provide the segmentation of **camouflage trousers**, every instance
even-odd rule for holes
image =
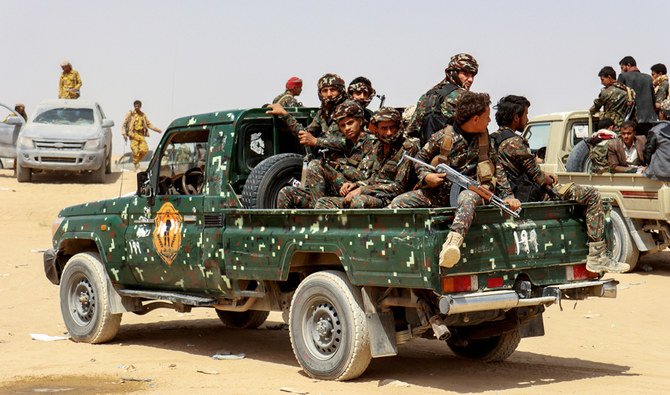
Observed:
[[[318,200],[327,195],[334,195],[335,193],[333,185],[333,181],[337,174],[331,166],[325,165],[319,160],[311,160],[307,167],[304,186],[300,187],[287,186],[280,190],[277,199],[277,208],[314,208]]]
[[[133,158],[133,162],[137,167],[148,151],[148,145],[146,141],[145,137],[138,132],[129,133],[130,144],[130,148],[132,153]]]
[[[468,190],[462,190],[458,196],[458,204],[453,222],[450,228],[452,232],[456,232],[464,236],[466,235],[471,225],[474,218],[476,206],[483,204],[483,200],[479,195],[472,191]]]
[[[365,195],[359,195],[352,198],[351,202],[346,206],[344,202],[345,197],[321,197],[317,202],[315,208],[319,209],[332,208],[381,208],[386,207],[388,203],[388,199],[381,199],[373,196]]]
[[[450,207],[449,194],[436,194],[432,193],[427,189],[418,189],[412,191],[406,192],[394,198],[388,206],[388,208],[396,209],[397,208],[409,208],[432,207]]]
[[[592,187],[584,186],[575,184],[564,186],[560,184],[555,184],[554,189],[561,192],[567,187],[567,191],[559,194],[561,199],[574,201],[581,205],[585,206],[585,213],[587,229],[587,234],[590,241],[602,241],[604,238],[604,212],[600,194],[598,190]]]

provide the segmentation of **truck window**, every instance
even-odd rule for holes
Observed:
[[[550,128],[550,123],[538,123],[529,125],[525,133],[525,137],[527,138],[532,152],[534,152],[547,145],[548,141],[549,134]]]
[[[253,169],[258,163],[274,154],[273,139],[273,129],[271,124],[264,125],[262,124],[253,124],[243,128],[244,143],[243,141],[245,165],[250,169]]]
[[[581,141],[586,138],[590,135],[589,130],[588,121],[577,121],[572,123],[570,127],[570,133],[572,146],[569,148],[573,147]]]
[[[159,182],[158,195],[180,195],[187,194],[192,195],[200,192],[205,174],[205,166],[208,150],[208,139],[209,131],[201,131],[174,132],[163,147],[160,157]]]

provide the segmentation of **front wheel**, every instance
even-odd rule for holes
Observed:
[[[20,183],[31,182],[32,176],[32,172],[31,168],[27,168],[22,166],[17,163],[16,168],[16,177],[18,182]]]
[[[344,381],[356,378],[366,370],[371,358],[368,329],[365,314],[363,310],[360,290],[353,287],[343,272],[324,271],[311,274],[300,284],[293,296],[289,316],[289,328],[292,347],[296,358],[303,369],[309,376],[319,379]]]
[[[70,258],[63,271],[60,284],[60,303],[63,320],[73,341],[97,344],[107,342],[116,336],[121,322],[122,314],[112,314],[107,285],[107,281],[103,266],[98,254],[86,252],[77,254]]]
[[[485,362],[501,362],[508,358],[516,349],[520,342],[520,335],[518,330],[513,330],[494,337],[479,339],[472,339],[457,343],[452,337],[447,340],[447,344],[452,351],[458,356],[469,359],[479,360]]]

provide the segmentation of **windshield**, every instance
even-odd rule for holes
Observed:
[[[37,115],[33,121],[35,123],[61,125],[92,125],[94,122],[94,118],[93,109],[87,108],[52,108],[54,109],[49,109]]]

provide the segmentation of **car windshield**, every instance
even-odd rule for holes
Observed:
[[[93,109],[87,108],[52,108],[38,114],[33,121],[35,123],[62,125],[92,125],[94,122],[94,118]]]

